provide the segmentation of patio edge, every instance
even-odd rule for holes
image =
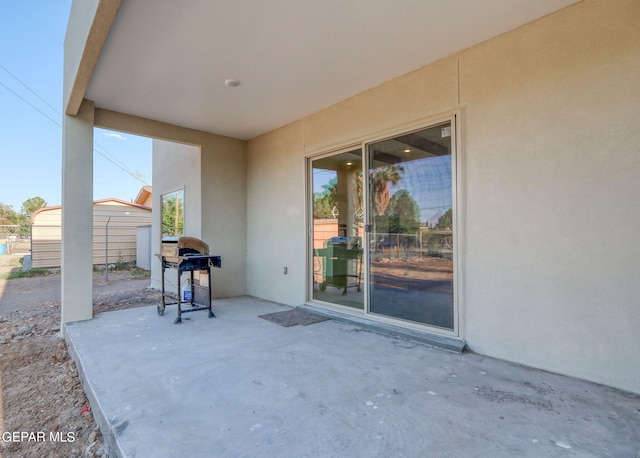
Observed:
[[[113,430],[105,415],[104,411],[85,373],[82,361],[75,348],[69,327],[73,327],[74,322],[64,324],[64,330],[63,334],[69,356],[76,363],[76,367],[83,390],[88,400],[95,421],[102,435],[106,445],[109,458],[122,458],[126,456],[118,443]]]

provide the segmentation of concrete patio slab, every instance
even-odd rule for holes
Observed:
[[[547,456],[640,457],[640,397],[602,386],[477,355],[451,352],[334,319],[307,326],[282,327],[257,316],[290,308],[247,296],[215,301],[216,318],[208,319],[205,311],[186,314],[181,325],[173,325],[174,309],[168,308],[164,317],[158,317],[154,306],[100,314],[93,320],[68,324],[65,332],[70,350],[76,360],[96,419],[113,452],[124,457],[253,457],[374,457]]]

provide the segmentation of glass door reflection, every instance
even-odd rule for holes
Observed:
[[[453,237],[453,171],[451,133],[451,124],[447,123],[424,130],[403,135],[369,145],[368,150],[368,167],[369,291],[369,312],[450,330],[454,329],[453,263],[454,256]]]
[[[312,160],[313,218],[312,223],[313,299],[363,310],[364,306],[363,291],[363,231],[362,150],[358,149]]]

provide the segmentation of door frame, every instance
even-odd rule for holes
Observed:
[[[365,315],[366,303],[366,293],[365,291],[364,305],[362,310],[321,301],[313,298],[314,278],[313,233],[314,228],[313,207],[313,162],[316,160],[356,150],[360,150],[364,159],[364,154],[362,150],[363,142],[357,143],[350,143],[343,147],[333,149],[329,151],[323,150],[319,153],[315,153],[305,156],[305,188],[306,192],[305,199],[306,212],[305,216],[306,226],[305,249],[305,265],[306,269],[305,286],[305,303],[310,305],[319,306],[323,308],[353,315],[361,316]],[[364,274],[361,286],[364,291]],[[364,257],[361,261],[364,267]]]
[[[305,253],[306,258],[305,303],[314,306],[341,313],[365,318],[372,321],[450,337],[461,337],[464,329],[463,296],[464,266],[463,249],[463,199],[464,193],[462,176],[463,170],[462,140],[460,135],[462,119],[460,110],[452,110],[439,115],[376,132],[345,143],[339,147],[320,149],[305,155],[306,222]],[[360,148],[362,152],[362,169],[363,177],[368,176],[366,169],[369,157],[368,146],[374,143],[409,133],[427,129],[447,122],[451,123],[452,152],[452,196],[454,264],[453,273],[453,312],[454,322],[453,331],[428,325],[385,316],[369,312],[369,249],[363,249],[363,276],[364,310],[359,310],[313,299],[313,213],[312,164],[314,160],[323,158]],[[363,182],[364,220],[369,221],[368,208],[369,189]],[[365,231],[363,247],[368,247],[370,242],[370,233]]]

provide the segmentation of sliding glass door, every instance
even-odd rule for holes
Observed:
[[[364,314],[384,321],[388,319],[455,332],[457,324],[454,296],[454,206],[455,168],[452,123],[448,121],[431,127],[406,133],[374,142],[364,142],[361,147],[309,159],[311,209],[309,235],[310,257],[310,300],[348,312]]]
[[[450,330],[454,330],[453,262],[454,258],[453,231],[453,174],[451,122],[422,130],[401,135],[368,145],[367,151],[368,203],[368,292],[370,313],[428,325]]]
[[[311,240],[313,265],[312,299],[361,310],[364,310],[363,277],[363,228],[362,152],[360,148],[312,160],[311,164],[312,208]]]

